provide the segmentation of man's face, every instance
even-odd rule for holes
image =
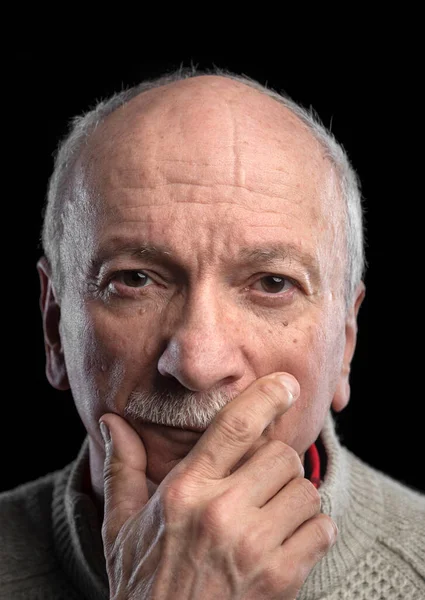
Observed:
[[[111,115],[90,138],[75,171],[76,200],[66,208],[67,229],[62,254],[66,285],[60,297],[59,349],[77,408],[89,434],[93,464],[103,454],[97,419],[108,411],[124,416],[142,437],[148,455],[148,477],[157,484],[194,444],[202,433],[144,423],[133,411],[149,401],[148,393],[159,392],[178,398],[172,417],[159,410],[155,418],[164,423],[201,430],[206,424],[192,416],[193,405],[210,405],[215,393],[216,407],[236,396],[254,380],[274,371],[288,371],[298,380],[302,394],[292,408],[265,431],[264,438],[278,438],[294,447],[301,456],[318,436],[331,403],[340,410],[348,399],[346,370],[355,346],[354,310],[344,310],[344,239],[343,210],[333,171],[317,143],[298,119],[275,101],[247,87],[216,77],[200,77],[145,93]],[[183,392],[193,392],[186,417],[177,418],[180,404],[189,403]],[[48,364],[48,374],[57,367]]]

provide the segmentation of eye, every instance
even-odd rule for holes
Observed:
[[[256,281],[253,286],[254,289],[265,292],[271,294],[279,294],[277,293],[288,291],[293,288],[294,285],[292,281],[285,277],[278,275],[267,275]]]
[[[142,271],[132,270],[126,270],[118,273],[114,276],[112,281],[115,283],[122,284],[128,287],[135,288],[142,288],[153,283],[152,279]]]

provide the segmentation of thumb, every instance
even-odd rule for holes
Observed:
[[[122,418],[115,414],[110,413],[102,416],[100,423],[100,428],[105,445],[104,482],[104,492],[105,508],[103,530],[106,542],[113,543],[122,527],[127,520],[142,509],[149,500],[149,496],[146,478],[146,472],[147,458],[144,446],[139,436],[131,426]]]

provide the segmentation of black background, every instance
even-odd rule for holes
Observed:
[[[302,52],[282,46],[249,54],[244,50],[224,52],[169,51],[160,56],[137,47],[101,46],[77,52],[75,38],[72,51],[46,45],[43,49],[28,40],[9,56],[12,70],[3,124],[12,131],[5,145],[10,167],[3,163],[6,185],[3,256],[4,367],[0,449],[3,467],[0,489],[7,489],[58,468],[73,459],[85,434],[68,393],[52,390],[44,376],[44,351],[38,301],[38,280],[35,264],[39,254],[39,232],[47,182],[53,163],[52,155],[59,139],[66,133],[68,120],[119,89],[192,62],[202,68],[217,66],[245,74],[278,90],[284,90],[302,105],[312,106],[346,149],[361,179],[366,210],[368,272],[366,277],[367,295],[359,316],[359,339],[352,372],[352,397],[349,407],[338,417],[339,431],[344,443],[365,461],[411,486],[425,490],[422,443],[424,395],[422,381],[422,303],[423,299],[421,231],[423,195],[420,167],[414,166],[422,109],[417,84],[421,65],[413,49],[392,40],[378,40],[366,47],[359,36],[355,53],[347,53],[347,45],[324,48],[320,43]]]

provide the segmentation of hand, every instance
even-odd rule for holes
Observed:
[[[336,526],[330,518],[320,513],[320,497],[313,485],[306,478],[299,456],[291,447],[277,440],[267,441],[242,462],[269,424],[288,409],[300,389],[293,376],[273,374],[259,379],[222,409],[191,451],[165,478],[149,500],[146,478],[146,453],[141,439],[125,420],[111,413],[101,418],[109,427],[112,440],[106,443],[106,456],[104,473],[105,515],[102,529],[111,600],[195,600],[255,600],[265,599],[293,600],[313,567],[332,546],[336,538]]]

